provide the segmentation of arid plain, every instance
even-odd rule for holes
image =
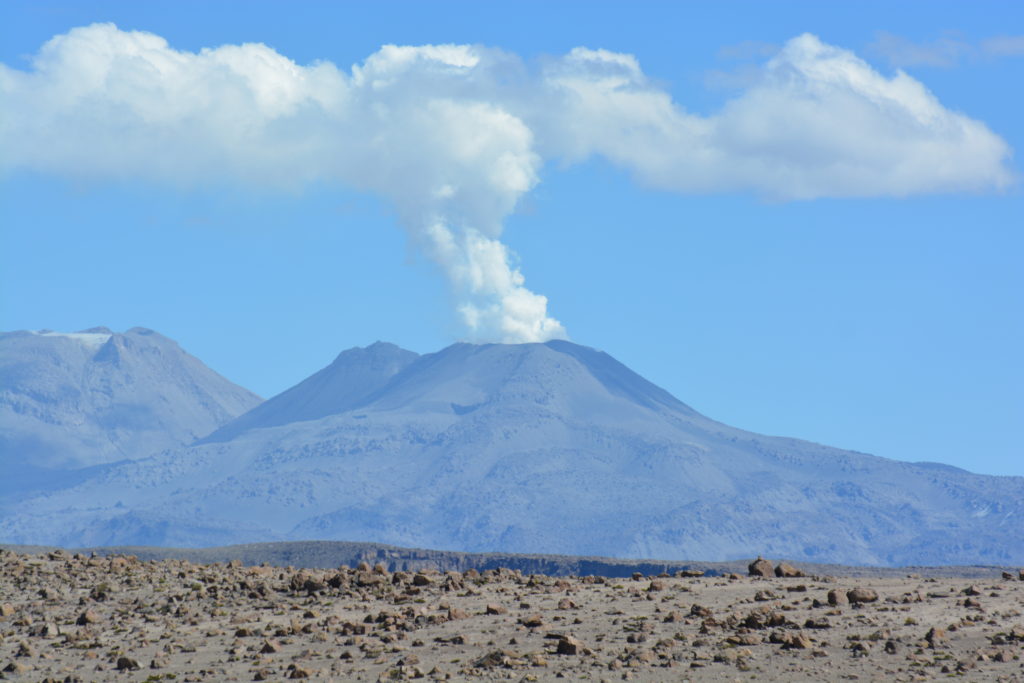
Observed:
[[[617,578],[527,575],[519,571],[389,571],[384,565],[313,569],[244,565],[240,562],[199,564],[179,559],[145,561],[126,555],[94,556],[55,550],[29,555],[0,549],[0,667],[6,679],[29,681],[117,681],[380,680],[681,680],[881,680],[906,681],[956,677],[966,680],[1024,681],[1024,571],[993,571],[987,576],[930,578],[926,575],[855,577],[804,576],[799,568],[762,561],[741,574],[710,576],[691,571]]]

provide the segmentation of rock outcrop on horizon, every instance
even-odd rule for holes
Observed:
[[[137,327],[120,334],[103,327],[72,333],[18,331],[0,334],[0,465],[4,472],[0,493],[39,487],[50,487],[84,477],[82,470],[119,461],[144,457],[164,449],[185,446],[259,404],[263,399],[220,376],[169,339],[153,331]]]
[[[117,544],[195,546],[296,539],[363,541],[439,549],[708,560],[747,558],[752,552],[804,561],[856,564],[1024,564],[1024,478],[982,476],[939,464],[899,462],[798,440],[754,434],[710,420],[602,352],[561,340],[542,344],[458,344],[422,357],[383,343],[342,353],[330,367],[228,424],[202,442],[106,469],[72,486],[39,495],[0,515],[0,542],[88,546]]]

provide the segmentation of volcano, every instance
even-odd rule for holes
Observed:
[[[52,485],[72,472],[123,460],[141,458],[163,449],[185,446],[259,404],[263,399],[222,377],[182,349],[176,342],[141,326],[120,334],[101,327],[72,333],[23,331],[0,333],[0,465],[3,469],[0,492]]]
[[[564,341],[539,344],[458,344],[423,356],[383,343],[342,352],[330,366],[190,445],[106,468],[83,481],[2,511],[0,538],[7,542],[76,545],[159,545],[196,546],[279,540],[347,540],[455,550],[725,560],[758,554],[808,561],[854,564],[1024,564],[1024,478],[983,476],[940,464],[900,462],[793,439],[758,435],[711,420],[601,351]]]

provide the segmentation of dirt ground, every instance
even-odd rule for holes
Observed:
[[[301,679],[339,680],[480,680],[793,681],[912,681],[954,677],[963,680],[1024,681],[1024,574],[985,579],[930,578],[914,575],[898,578],[642,576],[624,578],[531,576],[505,570],[454,572],[387,572],[383,566],[311,570],[240,564],[193,564],[184,560],[141,561],[131,556],[92,557],[59,551],[30,555],[0,550],[0,670],[6,679],[21,681],[234,681]]]

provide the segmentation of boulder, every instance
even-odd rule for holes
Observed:
[[[803,571],[785,562],[781,562],[774,568],[774,573],[776,577],[785,578],[793,578],[804,577],[805,575]]]
[[[827,600],[829,605],[834,606],[839,606],[848,604],[849,600],[846,593],[840,590],[833,589],[828,592]]]
[[[588,650],[581,641],[570,635],[565,635],[560,638],[557,645],[556,653],[560,655],[577,655],[586,654]]]
[[[937,627],[933,627],[926,633],[925,638],[929,647],[933,649],[943,646],[949,641],[945,630]]]
[[[783,637],[782,647],[785,649],[810,649],[812,646],[812,641],[807,635],[798,632],[787,634]]]
[[[78,615],[76,620],[76,624],[82,626],[90,624],[94,624],[99,621],[99,617],[97,613],[91,609],[87,609]]]
[[[748,575],[752,577],[764,577],[766,578],[774,576],[774,569],[771,562],[759,556],[757,559],[748,565]]]
[[[116,665],[117,671],[135,671],[140,669],[141,667],[135,659],[129,657],[123,656],[118,658]]]
[[[876,591],[866,588],[855,588],[847,592],[846,596],[851,604],[870,603],[878,600],[878,595]]]

